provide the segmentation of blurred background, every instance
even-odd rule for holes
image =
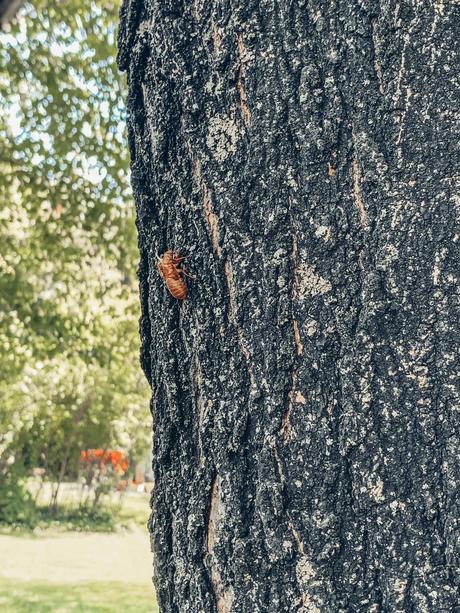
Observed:
[[[124,76],[119,74],[115,59],[119,3],[74,1],[56,2],[0,2],[0,346],[0,611],[155,611],[147,522],[149,512],[151,419],[148,406],[149,390],[139,366],[137,264],[138,259],[133,205],[129,183],[129,156],[125,131]]]

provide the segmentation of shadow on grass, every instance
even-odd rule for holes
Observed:
[[[69,585],[63,584],[28,582],[14,580],[0,579],[0,612],[5,613],[21,613],[25,612],[42,613],[65,613],[75,611],[89,613],[95,612],[118,613],[157,613],[158,609],[156,604],[152,587],[133,584],[93,582]]]

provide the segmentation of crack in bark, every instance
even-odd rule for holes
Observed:
[[[291,298],[293,304],[295,300],[297,293],[298,276],[297,267],[298,245],[297,238],[295,234],[293,234],[292,239],[291,259],[292,265],[292,275],[293,281],[292,285]],[[294,338],[296,349],[297,356],[303,354],[303,345],[301,341],[300,331],[297,320],[293,317]],[[292,199],[290,196],[289,199],[290,207],[292,204]],[[292,226],[292,219],[291,221],[291,228]]]
[[[294,438],[295,434],[292,429],[292,425],[290,420],[293,409],[296,404],[306,404],[306,400],[304,396],[300,391],[296,390],[297,378],[296,371],[294,369],[291,375],[292,382],[288,397],[289,397],[288,408],[282,419],[282,423],[280,432],[285,442],[288,442]]]
[[[237,72],[237,81],[236,86],[239,98],[239,102],[242,118],[246,126],[251,125],[252,116],[247,101],[247,96],[244,87],[246,56],[246,51],[241,33],[237,37],[240,62]]]
[[[296,577],[297,583],[300,593],[300,595],[296,602],[299,611],[303,613],[321,613],[320,610],[313,601],[311,595],[307,590],[309,585],[316,576],[316,572],[313,567],[311,562],[305,552],[305,545],[298,531],[294,525],[291,517],[289,511],[286,511],[287,519],[287,525],[294,539],[298,555],[298,559],[296,565]],[[276,441],[273,437],[269,437],[268,443],[272,447],[279,480],[283,485],[286,481],[283,465],[277,449]]]
[[[291,387],[288,396],[288,407],[282,419],[280,433],[285,443],[289,442],[293,437],[292,425],[290,420],[294,405],[294,397],[297,380],[297,369],[294,365],[291,375]],[[292,275],[293,281],[292,285],[291,298],[293,304],[297,294],[297,277],[298,273],[297,268],[298,244],[296,235],[293,232],[292,239],[291,259],[292,265]],[[301,355],[303,351],[303,346],[301,340],[297,319],[293,318],[293,322],[295,351],[297,356]],[[289,195],[289,204],[292,205],[292,197]],[[292,227],[292,218],[291,220],[291,229]]]
[[[221,480],[220,475],[216,474],[211,482],[207,526],[206,546],[208,555],[211,555],[215,544],[218,524],[218,519],[219,507],[221,499],[220,494],[220,484]]]
[[[216,603],[217,613],[230,613],[234,598],[234,592],[233,588],[224,586],[214,553],[214,549],[217,537],[217,533],[219,525],[220,515],[222,511],[221,484],[221,477],[217,473],[212,480],[210,490],[209,507],[207,523],[206,548],[208,557],[211,583],[214,593]]]
[[[382,68],[381,62],[379,57],[380,49],[380,41],[377,35],[376,23],[375,19],[371,20],[372,35],[371,39],[373,48],[373,54],[374,68],[377,80],[380,93],[384,95],[383,77]]]
[[[402,51],[401,56],[401,61],[399,70],[398,75],[396,81],[396,87],[395,92],[393,96],[394,103],[398,104],[401,93],[401,88],[405,71],[407,49],[408,49],[412,33],[420,18],[420,16],[416,13],[407,31],[404,35],[404,42]],[[416,1],[414,10],[418,9],[421,3],[419,1]]]
[[[368,216],[366,211],[362,194],[362,190],[361,186],[362,176],[361,170],[358,159],[355,152],[352,161],[353,185],[353,191],[354,199],[359,215],[362,226],[367,230],[369,223]]]
[[[298,356],[302,355],[303,351],[303,345],[301,341],[301,338],[298,323],[296,319],[294,319],[293,322],[294,333],[294,337],[296,348],[296,352]]]
[[[203,206],[207,223],[212,246],[215,253],[220,257],[221,253],[221,249],[219,243],[219,238],[218,219],[213,210],[212,204],[211,193],[206,183],[202,177],[201,170],[201,163],[199,159],[194,160],[194,175],[198,183],[202,193],[203,201]]]
[[[203,379],[201,365],[197,353],[195,353],[194,360],[194,369],[193,378],[192,378],[195,390],[195,400],[198,414],[197,417],[197,426],[198,448],[198,465],[200,469],[204,466],[204,461],[202,444],[201,433],[204,416],[206,410],[204,406],[202,391],[202,383]]]
[[[218,53],[220,49],[221,44],[223,35],[223,31],[221,27],[217,27],[213,20],[211,28],[211,34],[213,42],[214,50],[215,53]]]
[[[294,436],[290,419],[294,406],[294,393],[297,380],[296,370],[294,369],[291,374],[291,388],[288,395],[288,407],[286,412],[283,417],[281,426],[280,433],[285,443],[291,441]]]
[[[409,110],[411,105],[410,101],[412,96],[412,90],[410,86],[406,87],[405,97],[404,108],[400,117],[399,121],[400,127],[396,141],[396,146],[401,144],[404,131],[404,126],[407,114]],[[398,151],[398,158],[400,162],[402,158],[401,149],[399,146]]]
[[[254,376],[250,364],[251,356],[245,342],[243,332],[237,321],[237,296],[233,276],[233,269],[230,260],[226,259],[224,264],[224,268],[229,294],[229,318],[231,323],[235,326],[237,333],[238,343],[241,352],[245,359],[247,369],[250,379],[251,387],[255,386]]]

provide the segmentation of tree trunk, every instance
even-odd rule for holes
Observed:
[[[56,514],[58,507],[58,497],[61,486],[66,472],[68,462],[69,454],[68,450],[61,459],[59,472],[57,477],[57,481],[53,481],[51,487],[51,496],[50,500],[49,509],[52,514]]]
[[[151,524],[157,594],[161,612],[242,612],[457,611],[459,575],[459,447],[458,264],[460,260],[459,183],[459,6],[445,0],[340,2],[251,0],[242,3],[168,0],[154,3],[124,0],[119,38],[119,66],[128,73],[129,140],[139,229],[142,365],[153,390],[155,488]],[[187,256],[189,297],[182,302],[172,298],[157,270],[157,256],[172,248]]]

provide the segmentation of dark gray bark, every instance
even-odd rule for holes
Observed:
[[[118,63],[128,74],[129,139],[132,157],[132,180],[138,215],[140,262],[142,365],[153,389],[155,489],[151,525],[157,591],[161,612],[239,612],[458,611],[459,602],[459,426],[458,283],[460,235],[459,212],[459,6],[445,0],[340,2],[252,0],[239,4],[225,0],[143,2],[125,0],[121,16]],[[156,269],[156,254],[174,248],[189,256],[189,298],[181,303],[170,296]]]

